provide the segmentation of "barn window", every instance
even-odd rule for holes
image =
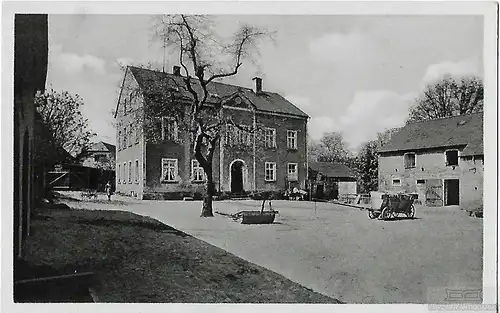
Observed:
[[[416,166],[416,154],[412,152],[413,153],[406,153],[404,156],[404,166],[406,169],[411,168],[415,168]]]
[[[446,160],[446,165],[449,166],[457,166],[458,164],[458,150],[449,150],[445,152]]]
[[[200,164],[198,160],[194,159],[192,160],[191,175],[193,181],[199,182],[204,180],[204,171]]]
[[[401,180],[399,179],[393,179],[392,181],[392,185],[396,187],[399,186],[401,186]]]
[[[420,179],[416,181],[416,184],[419,185],[425,185],[425,180],[424,179]]]
[[[135,163],[135,182],[138,183],[139,181],[139,160],[136,160]]]
[[[176,159],[172,159],[162,158],[162,172],[161,177],[162,181],[173,182],[177,180],[178,170],[178,160]]]

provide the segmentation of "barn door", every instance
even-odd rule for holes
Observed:
[[[428,206],[443,206],[443,184],[441,179],[430,179],[426,180],[426,203],[424,203]]]

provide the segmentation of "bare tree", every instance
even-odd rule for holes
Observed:
[[[170,51],[178,56],[178,61],[183,71],[182,82],[179,86],[171,86],[172,82],[153,86],[156,91],[150,90],[148,97],[160,106],[149,106],[144,112],[145,131],[152,127],[157,129],[159,121],[157,117],[166,115],[182,117],[186,103],[189,108],[188,112],[184,116],[184,126],[191,134],[194,156],[204,170],[206,177],[206,192],[203,203],[201,216],[206,217],[213,216],[212,202],[215,191],[212,166],[214,154],[219,141],[224,134],[227,124],[231,124],[236,127],[248,132],[256,131],[235,123],[230,117],[222,115],[223,105],[233,100],[238,93],[218,96],[209,93],[209,85],[216,81],[236,75],[245,60],[249,60],[258,52],[257,46],[265,37],[269,37],[269,32],[250,25],[242,25],[229,39],[219,38],[216,34],[213,21],[208,16],[176,15],[164,15],[156,21],[154,29],[154,36],[168,46]],[[179,91],[183,88],[188,91],[189,97]],[[149,132],[150,136],[156,132]]]
[[[82,114],[80,109],[83,104],[83,99],[78,95],[73,95],[66,91],[60,92],[54,90],[50,90],[35,96],[35,102],[37,110],[41,117],[43,123],[50,133],[53,142],[51,144],[56,147],[62,147],[71,155],[75,157],[85,151],[90,146],[90,140],[95,134],[88,129],[88,120]]]
[[[439,118],[452,116],[469,114],[483,111],[483,83],[481,79],[473,76],[467,77],[463,77],[458,81],[450,76],[444,76],[441,80],[433,84],[427,85],[420,96],[415,101],[415,105],[410,109],[410,113],[407,122],[413,122]]]

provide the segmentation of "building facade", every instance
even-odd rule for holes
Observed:
[[[472,114],[439,119],[409,124],[393,135],[390,141],[379,150],[379,190],[384,191],[403,192],[414,193],[418,195],[418,201],[429,206],[435,206],[458,205],[465,208],[482,206],[483,192],[483,172],[484,164],[483,141],[483,113]]]
[[[262,79],[255,78],[255,89],[213,82],[209,86],[211,99],[209,103],[216,103],[220,98],[231,96],[231,100],[225,103],[220,114],[231,119],[239,127],[229,124],[224,126],[224,135],[215,150],[212,168],[216,191],[238,194],[261,191],[273,191],[280,192],[289,187],[305,188],[307,173],[307,115],[278,94],[262,90]],[[133,67],[127,67],[115,116],[117,121],[116,186],[117,192],[138,197],[142,199],[158,198],[162,199],[181,198],[188,195],[200,196],[205,188],[205,177],[202,169],[194,157],[191,141],[192,134],[183,127],[189,119],[189,106],[180,104],[180,116],[172,116],[171,111],[158,115],[159,120],[151,130],[146,131],[144,121],[139,118],[151,101],[152,95],[173,90],[180,93],[187,92],[183,87],[182,77],[178,67],[174,67],[173,74],[159,72]]]
[[[15,14],[14,29],[14,104],[13,108],[14,118],[13,177],[13,182],[14,232],[13,236],[14,248],[13,254],[15,259],[23,257],[23,248],[25,240],[29,234],[30,216],[36,204],[37,193],[41,193],[42,186],[37,185],[35,165],[35,142],[37,117],[34,99],[37,92],[43,92],[45,88],[48,54],[48,16],[44,14]]]
[[[357,194],[357,182],[355,176],[350,168],[343,164],[327,162],[309,162],[309,179],[312,197],[319,199],[338,199]]]
[[[82,161],[82,165],[87,167],[98,168],[106,170],[115,170],[116,152],[116,148],[114,145],[100,141],[101,142],[94,143],[86,153]]]

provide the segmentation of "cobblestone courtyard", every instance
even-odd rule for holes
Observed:
[[[274,201],[272,207],[280,212],[273,225],[242,225],[225,216],[217,215],[213,218],[199,218],[201,202],[141,201],[123,197],[117,197],[110,203],[104,200],[71,202],[70,206],[88,209],[118,209],[149,216],[250,261],[279,273],[305,286],[348,303],[442,303],[445,297],[445,288],[457,287],[482,288],[482,219],[470,218],[456,207],[436,208],[416,207],[416,219],[391,221],[370,220],[365,211],[329,203]],[[255,200],[214,202],[215,211],[233,213],[243,210],[259,209],[260,203]]]

